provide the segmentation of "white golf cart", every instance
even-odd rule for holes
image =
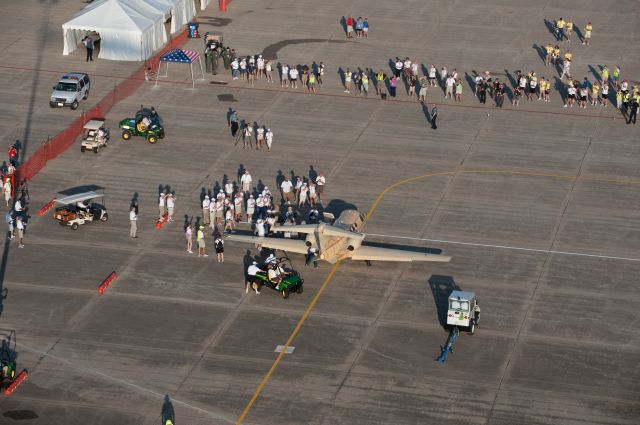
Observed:
[[[108,219],[108,213],[104,203],[104,193],[101,191],[89,191],[68,196],[54,200],[58,206],[55,209],[53,216],[62,226],[70,226],[72,230],[77,230],[79,226],[90,222],[99,221],[106,222]],[[103,203],[95,203],[98,199]]]
[[[478,324],[480,319],[480,308],[474,292],[470,292],[454,290],[450,295],[448,301],[447,326],[455,326],[466,329],[472,336],[475,332],[475,328]]]
[[[99,149],[107,146],[109,138],[109,131],[105,128],[105,124],[104,120],[93,119],[84,124],[84,132],[83,139],[81,143],[81,152],[85,153],[85,150],[93,150],[93,152],[97,154]]]

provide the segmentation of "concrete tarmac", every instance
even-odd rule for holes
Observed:
[[[428,91],[428,110],[435,101],[440,109],[437,131],[430,128],[425,109],[401,88],[395,100],[344,94],[337,69],[389,69],[388,60],[406,56],[465,74],[488,69],[502,80],[518,69],[558,78],[533,47],[556,41],[544,22],[570,16],[581,30],[589,20],[595,26],[590,48],[572,42],[574,78],[593,77],[592,67],[621,65],[623,79],[638,80],[637,2],[623,1],[605,11],[597,0],[535,6],[522,1],[452,2],[412,0],[393,5],[379,0],[325,3],[234,0],[222,15],[211,5],[199,18],[201,32],[223,31],[225,43],[243,55],[263,53],[277,63],[302,64],[323,61],[328,68],[324,86],[314,95],[258,80],[254,89],[222,72],[191,85],[188,68],[176,64],[158,86],[147,83],[105,117],[113,139],[99,154],[80,153],[80,140],[30,182],[29,219],[24,248],[5,240],[0,276],[3,293],[0,328],[16,330],[18,369],[29,369],[29,377],[13,395],[0,397],[0,423],[48,424],[156,424],[172,410],[177,424],[234,424],[246,410],[245,424],[636,424],[640,415],[640,338],[636,330],[640,293],[635,277],[640,275],[640,173],[636,126],[627,125],[614,107],[563,108],[561,96],[552,85],[551,103],[522,100],[519,108],[479,105],[466,81],[462,105],[446,99],[439,87]],[[305,280],[305,291],[286,300],[266,287],[260,295],[244,294],[244,266],[259,253],[253,247],[227,241],[224,264],[215,262],[212,237],[207,232],[208,259],[185,253],[184,220],[200,220],[200,194],[237,177],[243,168],[274,191],[282,175],[307,176],[323,171],[327,178],[325,208],[336,210],[348,204],[366,213],[382,190],[402,179],[424,177],[392,189],[381,200],[366,226],[372,242],[442,250],[454,259],[448,264],[341,263],[292,342],[293,353],[284,355],[254,402],[248,404],[277,357],[276,346],[285,343],[333,268],[306,269],[302,255],[290,255]],[[0,107],[0,134],[7,147],[17,139],[27,140],[26,157],[47,137],[69,125],[81,111],[51,110],[47,103],[53,81],[66,70],[87,70],[95,87],[86,108],[140,65],[99,60],[86,64],[82,50],[63,58],[61,26],[83,3],[25,1],[18,6],[0,5],[2,29],[15,38],[3,40],[0,72],[12,103]],[[37,210],[62,191],[87,185],[104,186],[110,221],[85,225],[74,231],[57,224],[50,214],[39,218]],[[434,362],[448,336],[441,324],[443,301],[455,287],[478,293],[483,317],[474,336],[462,332],[445,365]],[[116,124],[143,105],[155,106],[164,121],[167,137],[153,146],[140,138],[122,141]],[[272,153],[236,147],[225,122],[229,108],[237,110],[240,118],[270,127],[275,135]],[[156,230],[158,189],[167,186],[177,194],[176,221]],[[370,38],[346,41],[339,19],[345,14],[366,15],[371,23]],[[140,206],[139,239],[128,238],[128,207],[134,198]],[[119,278],[99,296],[97,286],[115,269]],[[202,50],[202,39],[189,40],[186,49]],[[21,12],[30,29],[10,16]]]

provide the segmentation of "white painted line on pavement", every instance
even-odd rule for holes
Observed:
[[[366,233],[366,236],[372,236],[388,238],[422,241],[447,244],[471,246],[520,251],[545,253],[562,255],[586,257],[595,258],[616,260],[625,261],[640,262],[640,258],[626,257],[612,256],[600,254],[594,254],[575,252],[540,249],[520,247],[501,245],[483,244],[479,243],[455,241],[421,238]]]

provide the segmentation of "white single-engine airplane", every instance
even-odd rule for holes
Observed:
[[[333,264],[340,260],[348,259],[370,261],[401,261],[405,262],[416,261],[449,262],[452,257],[443,255],[369,246],[363,246],[362,243],[365,238],[366,234],[359,232],[363,228],[364,220],[363,214],[356,210],[344,210],[333,224],[326,223],[277,226],[273,228],[273,232],[295,232],[308,234],[304,240],[236,235],[226,236],[230,240],[255,244],[262,247],[304,254],[308,253],[310,248],[317,249],[316,258]],[[333,215],[325,213],[325,217],[332,219]]]

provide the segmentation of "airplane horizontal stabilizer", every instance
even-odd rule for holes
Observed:
[[[300,225],[292,225],[278,226],[274,226],[271,230],[275,232],[286,232],[309,233],[314,233],[318,228],[318,224],[302,224]]]
[[[374,247],[370,246],[359,246],[353,253],[350,258],[354,260],[387,261],[403,261],[407,262],[416,261],[447,262],[451,261],[451,257],[442,255],[395,249]]]
[[[265,248],[268,248],[282,250],[288,252],[292,252],[305,254],[309,251],[304,241],[279,238],[269,238],[252,236],[236,235],[227,235],[227,240],[235,241],[254,244],[258,244]]]

